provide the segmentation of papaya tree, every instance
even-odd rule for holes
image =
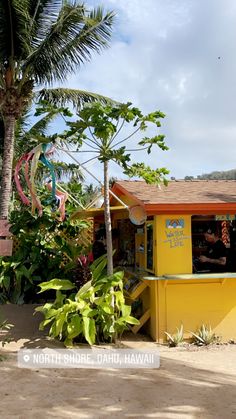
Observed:
[[[153,169],[142,162],[131,162],[135,152],[147,153],[148,154],[153,153],[155,147],[165,150],[169,149],[165,144],[165,136],[158,133],[161,124],[161,120],[166,116],[160,111],[155,111],[144,115],[138,107],[133,107],[131,103],[112,105],[104,105],[100,103],[92,103],[87,105],[79,112],[77,121],[72,122],[68,122],[70,129],[61,138],[68,142],[76,143],[78,151],[83,147],[83,151],[90,152],[94,154],[90,160],[96,159],[103,164],[104,180],[104,213],[106,230],[107,252],[108,263],[107,268],[108,275],[112,275],[113,271],[113,259],[111,223],[109,196],[109,162],[114,162],[122,168],[124,174],[130,177],[136,177],[144,179],[147,184],[158,184],[161,182],[167,183],[165,176],[169,171],[165,168],[159,168]],[[152,136],[148,137],[143,134],[152,126]]]

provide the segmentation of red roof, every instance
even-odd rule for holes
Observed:
[[[124,180],[115,182],[114,191],[120,194],[126,194],[138,201],[141,204],[150,212],[155,209],[155,212],[171,211],[176,210],[193,213],[194,208],[200,210],[195,213],[214,211],[226,213],[236,213],[236,180],[194,180],[190,181],[180,180],[170,180],[167,187],[163,185],[159,186],[146,184],[144,181],[129,181]]]

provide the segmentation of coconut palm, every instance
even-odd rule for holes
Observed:
[[[64,82],[69,74],[73,73],[84,63],[90,60],[93,51],[100,52],[109,43],[114,16],[112,12],[104,13],[100,7],[89,12],[84,5],[64,0],[0,0],[0,113],[4,123],[4,139],[2,163],[0,213],[0,219],[6,219],[8,215],[8,210],[11,194],[12,165],[14,150],[14,142],[16,122],[21,116],[26,106],[30,105],[35,98],[43,98],[54,103],[64,104],[71,100],[74,105],[79,106],[83,103],[100,96],[86,92],[60,88],[48,90],[42,87],[48,87],[56,81]],[[35,93],[36,88],[42,89]]]

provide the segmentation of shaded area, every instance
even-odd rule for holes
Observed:
[[[26,346],[26,341],[29,347],[44,347],[49,345],[46,339],[47,331],[39,331],[39,323],[43,320],[43,316],[41,313],[35,312],[35,308],[41,304],[28,304],[22,305],[10,304],[0,305],[0,311],[1,317],[13,326],[9,331],[0,333],[0,343],[6,338],[10,341],[10,346],[8,345],[10,350],[18,349],[21,347]]]
[[[227,374],[221,374],[206,370],[199,370],[180,361],[162,358],[160,370],[113,370],[86,370],[80,369],[68,370],[42,369],[38,370],[18,369],[12,354],[10,359],[1,363],[1,370],[2,394],[0,404],[0,417],[11,417],[30,418],[34,416],[52,418],[103,418],[107,417],[128,418],[149,418],[153,417],[166,418],[234,418],[236,414],[235,391],[235,376]]]
[[[23,369],[17,367],[15,351],[21,347],[46,347],[52,345],[60,347],[60,343],[46,340],[45,335],[37,330],[37,324],[41,321],[40,314],[32,318],[32,311],[35,306],[8,306],[9,313],[8,321],[14,321],[15,325],[11,332],[15,342],[5,346],[3,353],[9,357],[0,363],[1,379],[0,417],[9,418],[84,418],[88,419],[109,417],[116,418],[196,418],[236,418],[236,369],[235,365],[236,351],[235,345],[210,349],[199,348],[189,349],[171,349],[146,341],[145,337],[139,336],[137,342],[135,336],[127,334],[122,342],[125,347],[154,349],[160,350],[161,358],[161,369],[104,369],[97,370],[75,369]]]

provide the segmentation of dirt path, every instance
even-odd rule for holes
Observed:
[[[236,418],[236,345],[221,346],[210,349],[187,348],[173,349],[159,347],[155,343],[146,341],[143,336],[138,336],[142,341],[136,341],[132,335],[127,335],[123,342],[126,347],[156,349],[160,351],[161,361],[161,369],[106,369],[102,370],[64,369],[22,369],[17,367],[16,352],[21,346],[26,348],[56,346],[53,342],[47,340],[43,334],[38,332],[36,327],[39,320],[34,317],[32,322],[32,307],[27,306],[18,308],[18,312],[13,312],[9,306],[8,320],[15,323],[14,334],[12,330],[13,341],[2,349],[1,353],[7,356],[6,360],[0,362],[1,380],[0,418],[19,418],[23,419],[32,418],[102,418],[167,418],[172,419],[207,418]]]

